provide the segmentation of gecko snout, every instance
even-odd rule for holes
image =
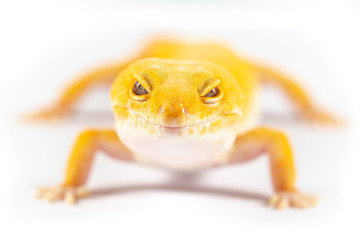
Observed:
[[[168,127],[172,127],[176,128],[177,127],[181,127],[185,125],[189,117],[189,112],[188,108],[183,106],[183,104],[179,103],[181,104],[170,104],[166,106],[160,106],[159,111],[159,113],[161,121],[161,125]]]

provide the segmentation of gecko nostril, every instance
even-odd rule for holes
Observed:
[[[183,114],[188,115],[189,113],[188,109],[186,107],[182,109]]]
[[[161,106],[160,105],[159,112],[158,112],[160,116],[164,111],[164,108],[165,107]]]

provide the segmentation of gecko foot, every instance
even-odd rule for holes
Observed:
[[[313,109],[315,110],[308,111],[304,113],[304,117],[305,117],[307,121],[316,125],[320,125],[337,126],[345,126],[346,124],[346,122],[342,120],[339,119],[332,114],[328,112],[318,109]]]
[[[271,197],[269,201],[269,205],[278,209],[284,209],[288,207],[292,207],[303,208],[303,209],[315,206],[317,203],[317,198],[313,196],[308,195],[297,192],[279,192],[277,193],[276,193]]]
[[[52,122],[56,122],[62,119],[68,115],[69,114],[69,110],[59,107],[51,107],[23,116],[22,121],[29,122],[43,121]]]
[[[76,203],[78,199],[88,197],[90,196],[90,192],[83,187],[69,187],[60,185],[60,186],[53,187],[47,188],[39,188],[36,195],[37,198],[46,200],[46,201],[50,202],[62,200],[69,204],[74,204]]]

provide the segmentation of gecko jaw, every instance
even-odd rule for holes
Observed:
[[[165,125],[157,123],[154,122],[145,118],[138,114],[134,113],[134,115],[147,122],[157,127],[168,129],[174,129],[172,130],[180,129],[189,128],[205,124],[212,122],[220,118],[226,114],[222,114],[211,119],[197,123],[187,125],[173,126]]]
[[[145,118],[137,114],[135,114],[136,116],[150,124],[154,127],[159,137],[162,139],[173,141],[181,140],[182,138],[187,136],[191,130],[199,126],[204,126],[222,117],[222,115],[213,118],[208,120],[193,124],[177,126],[172,126],[160,124],[156,123]]]
[[[212,123],[219,120],[224,117],[230,115],[239,115],[235,113],[227,114],[223,113],[215,117],[208,120],[192,124],[177,126],[172,126],[156,123],[145,118],[138,114],[133,113],[133,115],[140,119],[145,123],[150,124],[156,132],[158,138],[173,141],[181,141],[187,139],[188,136],[195,136],[199,137],[204,131],[208,132],[210,131],[204,130],[210,128]],[[209,132],[214,132],[213,130]]]

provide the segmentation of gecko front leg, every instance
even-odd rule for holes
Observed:
[[[306,89],[299,84],[295,80],[283,73],[267,66],[257,65],[255,67],[260,74],[264,76],[262,79],[264,83],[268,83],[273,84],[281,88],[283,91],[292,101],[298,108],[302,117],[311,122],[316,123],[323,125],[343,125],[346,123],[344,121],[338,118],[329,112],[323,109],[315,104],[310,95],[306,90]]]
[[[78,136],[68,162],[64,182],[58,186],[47,188],[41,188],[38,192],[38,197],[49,201],[64,200],[69,203],[75,203],[78,198],[84,197],[90,195],[84,187],[89,175],[96,152],[102,151],[113,157],[125,160],[132,160],[134,155],[121,143],[115,131],[113,130],[102,130],[90,129],[84,131]]]
[[[270,205],[280,209],[285,208],[289,206],[294,207],[307,208],[316,205],[316,198],[311,196],[300,193],[295,186],[295,169],[292,151],[288,140],[285,134],[275,130],[263,127],[259,127],[243,135],[237,137],[232,151],[229,158],[229,163],[235,163],[248,160],[254,158],[263,153],[266,153],[269,157],[272,181],[275,192],[274,196],[270,198]]]
[[[27,115],[22,118],[27,121],[48,120],[56,120],[62,118],[70,113],[72,108],[79,99],[86,93],[91,89],[100,86],[110,86],[122,70],[130,63],[134,61],[140,57],[136,57],[129,60],[116,64],[102,67],[88,72],[76,79],[68,85],[58,97],[59,98],[49,106],[35,112]]]

